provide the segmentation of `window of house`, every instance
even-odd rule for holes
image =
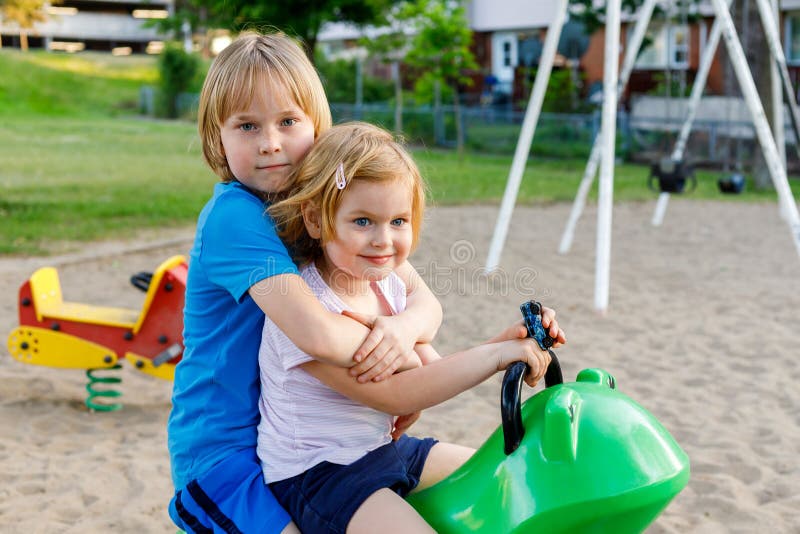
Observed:
[[[521,66],[530,67],[538,65],[542,52],[543,44],[540,38],[539,32],[520,32],[517,34],[518,46],[518,61]]]
[[[785,18],[785,41],[784,45],[787,62],[795,65],[800,64],[800,12],[787,12]]]
[[[670,68],[686,69],[689,65],[689,29],[687,25],[670,26],[670,40],[669,38],[671,52],[670,59],[671,63]]]
[[[503,65],[507,67],[511,67],[512,65],[511,48],[511,44],[508,40],[503,43]]]
[[[689,25],[652,25],[647,31],[646,36],[650,43],[648,47],[638,55],[635,65],[636,69],[687,69],[689,65]],[[632,36],[632,27],[630,27],[628,37]]]

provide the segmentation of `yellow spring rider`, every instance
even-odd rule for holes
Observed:
[[[188,263],[183,256],[177,255],[166,260],[152,273],[138,273],[131,278],[132,284],[146,292],[142,309],[136,310],[64,301],[57,270],[51,267],[40,268],[19,288],[18,303],[19,325],[8,336],[8,349],[11,356],[22,363],[61,368],[86,369],[89,380],[87,406],[92,409],[105,411],[117,409],[122,405],[105,402],[96,402],[99,397],[118,397],[119,392],[96,388],[98,384],[119,383],[120,378],[96,376],[95,371],[107,369],[119,369],[119,360],[126,359],[138,370],[162,379],[173,380],[174,368],[183,354],[182,317]]]

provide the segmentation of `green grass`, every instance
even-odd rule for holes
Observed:
[[[430,185],[432,199],[439,204],[497,203],[502,199],[511,164],[512,157],[496,156],[469,155],[460,163],[455,152],[416,150],[415,156]],[[539,157],[534,151],[523,176],[518,196],[518,203],[573,202],[587,162],[583,159],[556,160]],[[614,181],[614,201],[653,201],[658,195],[647,187],[648,168],[640,165],[623,164],[615,166]],[[698,170],[696,174],[698,181],[697,189],[686,197],[697,199],[722,199],[734,202],[777,199],[773,191],[755,191],[752,183],[748,182],[745,193],[738,195],[721,195],[717,188],[718,172]],[[800,194],[800,183],[796,180],[790,180],[796,198]],[[589,197],[595,200],[597,188],[596,180]]]
[[[77,55],[55,54],[38,51],[25,53],[2,49],[0,56],[0,117],[16,117],[30,115],[65,116],[111,116],[138,111],[139,88],[146,84],[155,84],[158,78],[155,58],[138,56],[114,57],[109,54],[89,53]]]
[[[128,235],[141,228],[154,228],[188,223],[195,218],[214,182],[214,176],[203,166],[196,132],[192,124],[149,121],[132,118],[118,119],[97,117],[77,118],[52,117],[33,120],[29,118],[2,118],[0,131],[0,253],[47,253],[56,241],[83,241]]]
[[[138,230],[192,224],[217,179],[202,163],[199,141],[193,123],[144,120],[134,114],[139,85],[156,81],[154,58],[117,58],[97,54],[63,55],[4,51],[0,51],[0,170],[0,254],[45,254],[64,249],[64,244],[131,235]],[[430,184],[433,204],[497,203],[502,197],[512,157],[468,154],[461,162],[454,152],[418,148],[413,152]],[[519,195],[519,203],[572,201],[584,170],[585,159],[549,160],[535,153],[525,172]],[[615,200],[653,200],[656,194],[646,189],[647,168],[620,164],[615,172]],[[700,185],[692,197],[742,201],[775,199],[775,193],[753,193],[723,198],[716,190],[717,173],[699,173]]]

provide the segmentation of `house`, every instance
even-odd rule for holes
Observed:
[[[557,2],[550,0],[532,2],[525,0],[471,0],[468,4],[470,25],[474,32],[474,48],[481,67],[497,81],[495,90],[517,97],[521,96],[520,67],[535,66],[549,25],[556,15]],[[672,22],[651,20],[647,35],[653,42],[638,58],[631,76],[623,101],[633,93],[641,93],[652,89],[666,72],[675,77],[685,76],[688,84],[694,79],[715,15],[709,1],[704,1],[692,8],[700,18],[696,23],[681,22],[681,14],[677,13]],[[782,39],[787,62],[795,88],[800,80],[800,0],[782,0],[780,4]],[[589,37],[588,45],[578,61],[587,88],[602,84],[603,74],[605,31],[601,28]],[[723,94],[724,76],[719,50],[708,76],[708,93]],[[636,15],[623,13],[620,46],[621,53],[633,28]],[[553,67],[558,68],[567,65],[567,58],[559,54]],[[754,21],[751,31],[761,31],[759,23]]]
[[[76,52],[83,50],[111,51],[119,55],[134,53],[157,53],[162,49],[165,36],[147,23],[155,19],[166,18],[174,11],[174,0],[64,0],[55,5],[46,5],[47,21],[35,24],[27,33],[29,46],[57,51]],[[0,19],[0,41],[3,47],[20,47],[20,28],[10,21]]]

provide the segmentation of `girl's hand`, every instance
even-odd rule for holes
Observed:
[[[565,333],[559,327],[558,323],[555,318],[556,313],[553,309],[542,306],[542,311],[541,315],[542,319],[542,326],[546,329],[548,329],[549,336],[555,339],[555,343],[551,347],[557,348],[566,343]]]
[[[396,441],[420,418],[422,411],[418,411],[410,414],[399,416],[395,419],[394,427],[391,434],[392,439]]]
[[[396,370],[419,365],[413,351],[416,340],[411,338],[413,334],[408,331],[404,322],[399,316],[370,316],[350,311],[343,311],[342,314],[353,319],[370,328],[371,332],[354,355],[354,360],[359,363],[350,368],[350,376],[357,376],[359,382],[366,382],[370,380],[379,381],[391,376]]]
[[[527,329],[522,318],[496,335],[489,339],[486,343],[496,343],[504,341],[508,341],[518,339],[523,339],[527,337]]]
[[[553,309],[542,307],[542,326],[547,329],[550,336],[556,340],[553,346],[555,349],[566,342],[565,335],[563,331],[559,328],[558,323],[555,318],[556,313]],[[525,326],[524,321],[520,319],[499,333],[488,340],[487,343],[494,343],[517,339],[522,339],[527,337],[527,330]]]
[[[551,360],[549,353],[539,347],[537,342],[532,338],[507,341],[495,344],[496,348],[495,353],[497,357],[497,371],[505,370],[508,366],[517,361],[521,361],[527,363],[530,369],[524,378],[525,382],[531,387],[534,387],[544,376]]]

